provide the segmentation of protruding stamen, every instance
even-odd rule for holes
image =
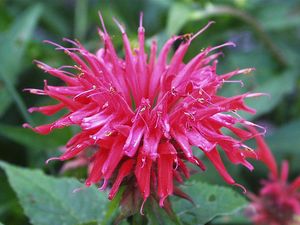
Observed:
[[[113,18],[114,21],[119,28],[122,34],[123,34],[127,33],[125,31],[124,25],[123,27],[120,22],[115,18]]]
[[[143,12],[140,13],[139,27],[140,28],[144,29],[143,28]]]
[[[27,91],[33,94],[42,95],[46,95],[45,91],[43,90],[36,89],[30,88],[25,88],[27,89],[23,89],[23,91]]]
[[[161,198],[160,199],[159,203],[160,207],[163,207],[164,206],[164,202],[165,200],[168,196],[168,195]]]
[[[105,34],[107,34],[107,32],[104,21],[102,15],[100,11],[98,11],[98,13],[102,26],[102,28]]]
[[[51,161],[56,160],[61,160],[61,158],[59,157],[52,157],[48,159],[45,161],[45,164],[47,164]]]
[[[245,121],[241,121],[241,123],[254,127],[258,127],[258,128],[262,129],[262,130],[261,134],[264,135],[265,135],[266,131],[266,128],[257,124],[253,123],[249,121],[243,120]]]
[[[174,170],[178,170],[177,169],[179,165],[178,159],[179,158],[175,157],[174,162],[175,162],[175,166]]]
[[[66,38],[61,39],[66,42],[68,42],[79,48],[81,47],[79,41],[77,40],[73,41],[73,40]]]
[[[248,193],[247,192],[246,188],[242,185],[237,183],[234,183],[233,185],[238,187],[242,189],[243,193],[244,194]]]
[[[254,97],[266,96],[270,98],[271,98],[271,95],[267,93],[250,93],[246,95],[247,98]]]
[[[190,42],[191,41],[201,34],[202,33],[207,29],[213,24],[216,23],[214,21],[210,21],[206,26],[201,29],[195,34],[190,38]]]
[[[144,199],[140,209],[140,214],[143,215],[144,215],[144,211],[143,208],[144,210],[144,205],[147,199]]]
[[[34,128],[27,123],[25,123],[21,126],[24,128],[28,128],[32,129]]]
[[[226,46],[231,46],[236,47],[235,43],[231,42],[227,42],[221,45],[217,46],[216,46],[210,49],[212,50],[209,51],[213,51],[217,49],[222,48]]]
[[[222,82],[225,83],[240,83],[240,86],[243,87],[244,87],[244,84],[242,80],[224,80],[223,78]]]
[[[255,68],[245,68],[247,69],[243,69],[239,71],[244,74],[248,74],[252,72],[253,71],[255,71]]]
[[[101,187],[97,189],[99,189],[101,191],[105,190],[107,186],[108,183],[109,182],[105,179]]]

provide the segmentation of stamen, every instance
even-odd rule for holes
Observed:
[[[227,42],[223,44],[222,45],[216,46],[210,49],[210,51],[213,51],[217,49],[222,48],[226,46],[231,46],[236,47],[235,43],[231,42]]]
[[[188,117],[194,121],[195,121],[195,117],[194,117],[193,113],[189,112],[184,112],[184,114],[188,116]]]
[[[205,101],[205,99],[203,98],[199,98],[196,100],[200,103],[204,103]]]
[[[106,131],[105,134],[105,136],[111,136],[113,133],[113,131]]]
[[[144,205],[147,199],[144,199],[140,209],[140,214],[143,215],[144,215],[144,210],[143,212],[144,206]]]
[[[173,96],[177,96],[177,92],[178,93],[175,89],[175,87],[172,87],[171,92],[171,93]]]
[[[27,123],[25,123],[21,126],[24,128],[28,128],[32,129],[34,128]]]
[[[47,164],[51,161],[56,160],[61,160],[61,158],[59,157],[52,157],[48,159],[45,161],[45,164]]]
[[[270,98],[271,98],[271,95],[267,93],[251,93],[246,95],[247,98],[254,97],[266,96]]]
[[[107,32],[104,21],[102,15],[100,11],[98,11],[98,13],[102,26],[102,28],[105,34],[107,34]]]
[[[73,100],[76,100],[83,95],[84,95],[93,91],[97,88],[96,87],[95,85],[92,87],[94,88],[86,91],[84,91],[78,94],[73,97]]]
[[[103,109],[107,108],[109,105],[108,101],[107,101],[103,104],[102,109]]]
[[[68,42],[79,48],[81,47],[79,41],[77,40],[73,41],[73,40],[66,38],[61,39],[66,42]]]
[[[160,199],[159,204],[161,208],[162,206],[163,208],[164,204],[165,199],[169,196],[165,196],[161,198]]]
[[[224,80],[223,78],[222,82],[225,83],[240,83],[241,87],[244,87],[244,85],[243,81],[239,80]]]
[[[141,12],[140,15],[139,28],[143,28],[143,12]]]
[[[242,185],[237,183],[234,183],[233,186],[236,186],[242,189],[243,193],[244,194],[248,193],[247,192],[246,188]]]
[[[205,89],[199,88],[199,92],[197,92],[201,95],[204,93],[209,100],[211,100],[211,96],[205,91],[203,90]]]
[[[201,29],[194,35],[190,38],[190,42],[191,41],[201,34],[202,33],[207,29],[213,24],[216,23],[214,21],[210,21],[206,26]]]
[[[142,159],[142,165],[141,167],[142,169],[145,165],[146,161],[146,157],[144,155]]]
[[[27,89],[23,89],[23,91],[28,91],[33,94],[42,95],[46,95],[45,91],[43,90],[36,89],[26,88]]]
[[[112,86],[110,86],[109,89],[110,93],[112,93],[112,94],[116,93],[116,89]]]
[[[177,170],[179,164],[178,159],[179,158],[175,157],[174,162],[175,162],[175,166],[174,170]]]
[[[125,29],[121,24],[116,18],[113,18],[114,21],[119,28],[122,34],[125,34],[126,33]]]
[[[97,188],[101,191],[105,190],[107,186],[108,182],[105,178],[102,185],[100,188]]]
[[[245,151],[249,151],[255,155],[255,159],[258,160],[259,158],[259,157],[255,150],[244,144],[240,145],[243,147]]]
[[[255,68],[245,68],[247,69],[243,69],[238,72],[245,74],[248,74],[255,70]]]
[[[261,134],[264,135],[266,134],[266,128],[257,124],[253,123],[249,121],[244,120],[242,121],[241,122],[241,123],[251,126],[261,128],[259,129],[263,129],[262,130]]]

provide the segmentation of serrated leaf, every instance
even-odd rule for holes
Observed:
[[[216,185],[212,185],[200,182],[190,182],[180,188],[193,199],[194,203],[180,199],[174,200],[173,205],[174,210],[182,223],[188,225],[188,224],[192,225],[197,224],[197,225],[204,224],[208,222],[217,216],[224,215],[228,215],[236,212],[247,204],[247,201],[240,195],[229,188],[223,187]]]
[[[37,23],[39,16],[41,13],[42,9],[40,5],[34,5],[27,10],[21,15],[17,18],[12,26],[8,32],[3,35],[3,38],[1,38],[0,47],[0,79],[5,80],[5,83],[9,82],[12,86],[17,80],[17,75],[19,75],[22,67],[23,58],[26,47],[31,36]],[[11,95],[5,87],[0,89],[0,115],[2,114],[11,102]]]
[[[108,200],[104,194],[98,191],[95,187],[87,188],[74,194],[72,190],[84,186],[76,180],[71,178],[56,178],[46,175],[39,170],[33,170],[14,166],[0,161],[0,167],[6,172],[10,184],[16,193],[18,197],[26,215],[30,218],[30,222],[34,225],[66,225],[89,224],[95,221],[99,222],[103,219]]]

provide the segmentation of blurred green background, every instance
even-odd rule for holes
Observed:
[[[44,79],[48,79],[52,85],[59,82],[41,71],[34,65],[33,60],[37,59],[53,66],[61,66],[69,63],[68,58],[63,54],[54,50],[53,46],[41,42],[46,39],[62,44],[62,37],[77,39],[91,51],[95,51],[102,46],[97,33],[97,28],[100,24],[98,16],[98,9],[102,12],[107,27],[121,55],[122,47],[120,32],[112,20],[113,16],[123,23],[132,42],[136,43],[139,13],[144,11],[144,24],[148,41],[155,37],[160,45],[169,37],[175,34],[195,33],[212,19],[216,23],[194,41],[185,60],[195,55],[204,47],[221,44],[227,41],[234,41],[238,47],[223,49],[224,56],[219,59],[219,73],[233,70],[239,68],[255,67],[257,69],[249,75],[244,75],[239,77],[246,85],[242,88],[237,84],[225,84],[221,94],[230,95],[248,91],[269,93],[271,97],[262,97],[249,100],[248,104],[257,109],[256,116],[244,116],[266,127],[268,131],[266,137],[278,161],[288,159],[292,168],[292,177],[300,173],[300,84],[299,79],[300,67],[300,0],[231,0],[193,0],[85,0],[0,0],[0,152],[0,159],[10,163],[31,168],[41,168],[48,173],[59,176],[60,163],[55,163],[45,166],[44,162],[48,157],[59,155],[59,149],[75,130],[67,129],[57,131],[48,136],[40,136],[27,129],[23,129],[21,125],[25,122],[35,125],[47,123],[55,119],[37,114],[28,115],[27,110],[29,106],[45,105],[51,101],[47,98],[34,96],[22,91],[27,87],[42,88]],[[0,170],[0,221],[6,224],[28,224],[29,220],[25,216],[14,193],[7,182],[5,174]],[[257,163],[257,170],[251,174],[242,168],[236,169],[229,168],[237,179],[252,191],[257,191],[259,178],[266,177],[266,169]],[[215,173],[213,169],[209,167],[208,173],[195,175],[193,180],[204,180],[211,183],[225,183]],[[84,170],[77,169],[62,175],[73,176],[83,179],[85,175]]]

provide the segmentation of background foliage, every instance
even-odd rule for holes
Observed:
[[[278,161],[289,159],[292,169],[292,176],[299,174],[300,168],[300,84],[299,80],[300,24],[300,2],[296,0],[281,1],[277,0],[193,0],[76,0],[53,1],[49,0],[0,0],[0,156],[1,160],[0,183],[0,223],[21,225],[30,224],[111,224],[113,219],[118,214],[117,201],[110,202],[106,200],[106,193],[99,193],[94,187],[77,193],[71,193],[74,189],[83,186],[81,182],[85,176],[85,170],[81,168],[60,174],[61,163],[44,164],[45,159],[59,154],[59,149],[75,131],[71,129],[57,131],[48,136],[40,136],[20,127],[25,121],[35,125],[49,122],[54,119],[36,114],[29,115],[25,109],[29,106],[46,104],[49,99],[33,96],[21,91],[26,87],[42,88],[42,79],[50,79],[49,83],[56,83],[58,80],[52,79],[34,66],[32,62],[35,58],[54,66],[59,66],[68,63],[68,59],[62,54],[55,52],[51,46],[41,43],[45,39],[61,43],[63,37],[80,40],[92,52],[101,46],[96,27],[100,25],[97,12],[100,9],[105,19],[106,25],[118,49],[122,49],[120,34],[111,17],[115,17],[125,25],[131,41],[136,43],[139,12],[144,11],[146,33],[149,39],[155,38],[162,44],[170,35],[196,32],[211,19],[217,23],[195,40],[186,59],[193,56],[203,47],[220,44],[229,40],[237,44],[237,48],[228,48],[224,50],[225,57],[220,59],[220,72],[247,67],[255,67],[256,71],[247,76],[240,77],[246,84],[241,91],[268,92],[271,97],[255,98],[247,103],[257,109],[257,115],[248,118],[267,127],[267,139]],[[145,217],[137,216],[121,223],[124,224],[141,224],[139,223],[157,224],[164,218],[163,224],[205,224],[217,215],[231,214],[231,216],[220,216],[209,223],[214,224],[250,224],[238,209],[246,205],[246,201],[237,189],[223,188],[214,184],[225,184],[212,168],[208,166],[208,172],[195,174],[192,179],[183,189],[197,199],[195,207],[184,200],[173,199],[174,209],[179,217],[167,221],[163,211],[156,206],[156,213],[149,212],[147,222]],[[267,170],[261,165],[255,162],[256,170],[251,174],[242,168],[229,168],[239,183],[244,184],[250,191],[255,192],[259,186],[258,180],[266,176]],[[236,94],[242,89],[236,84],[227,84],[222,91],[224,95]],[[79,181],[66,176],[77,177]],[[36,167],[40,170],[30,170]]]

